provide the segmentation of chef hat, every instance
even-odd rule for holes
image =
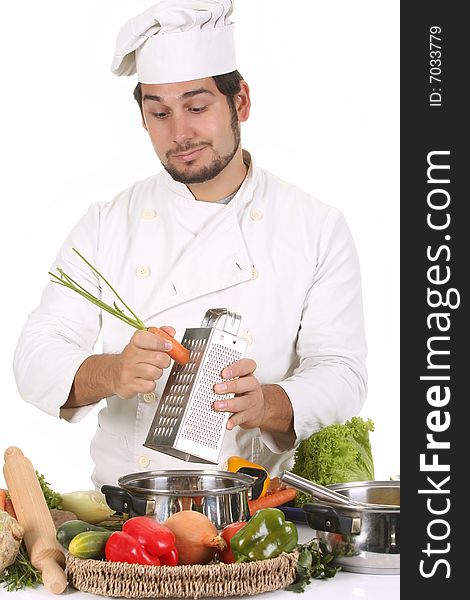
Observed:
[[[233,0],[162,0],[157,4],[128,21],[119,32],[111,70],[116,76],[137,74],[140,83],[167,83],[187,81],[223,74],[236,70],[234,35],[234,25],[229,19],[233,9]]]

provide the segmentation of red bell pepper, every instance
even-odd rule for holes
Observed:
[[[108,539],[105,546],[105,556],[108,561],[154,565],[160,565],[159,558],[148,554],[140,543],[130,535],[122,531],[114,531]]]
[[[176,539],[174,532],[164,525],[148,517],[141,516],[128,519],[123,525],[122,530],[138,540],[149,554],[157,556],[170,552],[175,546]]]
[[[132,517],[123,524],[122,531],[113,533],[109,540],[114,536],[114,540],[110,543],[109,552],[106,552],[106,559],[124,562],[139,562],[142,564],[158,564],[173,566],[178,565],[178,554],[175,545],[176,538],[174,534],[170,529],[158,522],[148,517]],[[129,553],[126,547],[129,543],[132,549],[131,558],[140,559],[131,561],[126,558],[120,558],[122,550],[122,556],[129,557]],[[140,547],[141,552],[139,553],[135,546]],[[108,558],[108,554],[113,556],[115,558]],[[117,536],[114,534],[121,534]]]
[[[161,565],[172,566],[176,566],[178,563],[178,552],[175,546],[171,551],[158,557]]]

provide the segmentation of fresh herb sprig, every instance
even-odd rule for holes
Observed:
[[[31,564],[24,544],[22,542],[14,563],[5,569],[3,573],[0,573],[0,583],[9,591],[18,591],[28,587],[30,588],[34,588],[40,584],[42,584],[42,577],[40,572]]]
[[[335,576],[340,567],[336,567],[331,564],[334,557],[328,550],[326,546],[323,542],[317,542],[313,539],[307,543],[298,545],[299,556],[296,568],[296,580],[284,589],[298,593],[304,592],[306,587],[310,582],[312,578],[323,579],[329,579]]]
[[[7,567],[0,575],[0,583],[9,591],[18,591],[27,588],[33,588],[42,583],[42,577],[40,572],[32,564],[29,558],[24,542],[22,542],[13,564]],[[46,481],[44,476],[37,471],[35,471],[37,477],[47,505],[49,509],[62,509],[62,498],[60,494],[52,490],[48,481]]]
[[[52,490],[49,483],[45,479],[44,475],[40,474],[36,470],[36,475],[38,479],[47,505],[49,509],[62,509],[62,498],[60,494]]]
[[[118,513],[114,513],[104,520],[96,524],[96,526],[102,527],[111,531],[121,531],[122,527],[125,522],[129,517],[129,515]]]
[[[113,307],[107,304],[92,294],[68,275],[61,268],[57,267],[59,275],[49,272],[49,275],[53,278],[52,282],[70,289],[74,291],[102,309],[128,324],[138,329],[143,330],[148,329],[142,321],[124,301],[103,275],[76,249],[72,249],[86,264],[110,289],[116,298],[130,314],[126,314],[124,310],[117,305],[116,301],[113,302]]]

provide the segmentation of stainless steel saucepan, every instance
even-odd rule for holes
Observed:
[[[244,467],[237,473],[213,470],[168,470],[133,473],[119,478],[118,486],[104,485],[100,488],[106,499],[107,503],[113,510],[136,516],[147,515],[163,522],[171,515],[182,510],[196,510],[206,515],[215,525],[220,530],[230,523],[246,520],[250,517],[248,500],[257,498],[261,494],[266,476],[265,470]]]
[[[320,486],[289,472],[283,472],[280,476],[280,480],[301,491],[313,495],[313,502],[304,504],[302,508],[306,516],[307,522],[315,532],[315,537],[325,542],[329,550],[335,557],[335,561],[343,570],[361,573],[384,574],[400,574],[400,481],[371,481],[340,483],[324,486]]]

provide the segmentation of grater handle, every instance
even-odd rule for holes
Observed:
[[[236,472],[247,474],[257,478],[253,484],[251,489],[252,491],[251,500],[254,500],[260,497],[267,477],[267,472],[263,469],[259,469],[251,467],[242,467]]]
[[[106,496],[106,502],[110,508],[118,512],[140,516],[144,516],[153,511],[154,507],[155,501],[145,499],[134,496],[126,490],[117,486],[103,485],[100,490]]]
[[[202,322],[201,327],[206,328],[212,328],[217,325],[226,332],[233,335],[237,335],[241,321],[241,315],[225,308],[214,308],[207,311]]]

